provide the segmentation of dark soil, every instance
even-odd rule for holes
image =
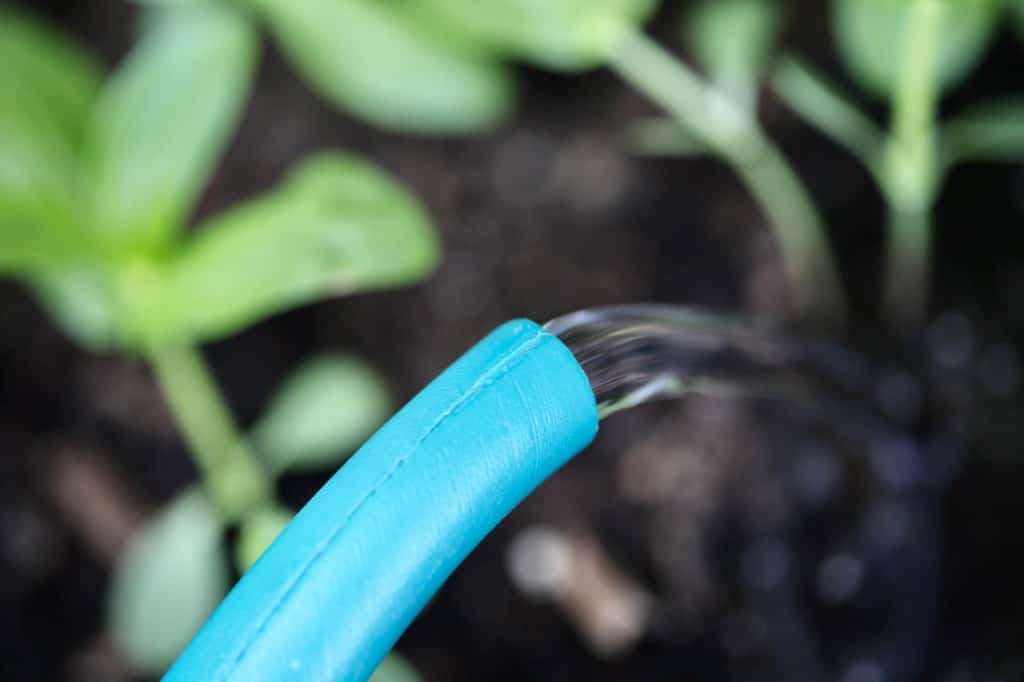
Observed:
[[[787,680],[1007,682],[1024,678],[1024,534],[1020,533],[1024,403],[1015,389],[1013,362],[1024,335],[1024,240],[1024,167],[976,164],[953,172],[939,207],[932,325],[914,340],[896,341],[877,316],[884,207],[869,178],[848,156],[765,98],[765,119],[804,177],[826,217],[857,313],[842,341],[868,356],[887,382],[865,390],[862,401],[887,406],[887,388],[920,398],[894,431],[851,434],[781,406],[704,399],[637,410],[608,420],[595,444],[528,499],[463,565],[398,645],[429,682],[473,680]],[[374,131],[322,105],[267,44],[250,111],[200,210],[206,216],[267,187],[303,154],[326,147],[358,151],[382,163],[423,197],[444,236],[445,263],[429,281],[416,287],[316,304],[275,318],[206,350],[240,422],[251,422],[278,381],[307,354],[328,349],[355,350],[371,359],[405,401],[490,328],[516,315],[541,321],[586,306],[635,301],[669,302],[770,315],[784,313],[782,279],[763,219],[730,172],[712,160],[645,160],[628,157],[618,143],[627,120],[654,110],[607,72],[568,79],[524,70],[520,112],[500,132],[470,140],[419,139]],[[196,477],[146,368],[132,358],[90,356],[57,334],[24,290],[0,283],[0,678],[4,680],[131,680],[104,632],[104,602],[111,561],[139,520]],[[652,599],[639,637],[624,639],[616,655],[602,653],[572,610],[527,599],[510,580],[506,559],[510,545],[528,525],[560,531],[595,551],[604,574],[587,598],[595,603],[635,589]],[[113,65],[130,45],[135,13],[129,3],[31,2]],[[949,109],[1023,86],[1024,48],[1006,34],[968,85],[948,100]],[[790,42],[842,80],[825,26],[823,2],[793,1]],[[298,507],[326,477],[306,476],[283,481],[283,497]]]

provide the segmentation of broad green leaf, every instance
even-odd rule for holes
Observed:
[[[940,139],[944,157],[947,163],[962,161],[1002,161],[1019,162],[1024,161],[1024,96],[1015,96],[976,105],[966,112],[953,118],[943,126]]]
[[[12,270],[18,272],[55,263],[81,248],[85,227],[77,221],[82,213],[77,185],[77,162],[68,140],[62,138],[57,128],[45,119],[30,112],[14,112],[0,104],[0,271]],[[17,90],[10,99],[18,99]]]
[[[412,666],[402,657],[397,653],[393,651],[383,660],[371,677],[369,682],[422,682],[422,679]]]
[[[81,247],[79,217],[77,150],[84,124],[98,88],[99,70],[89,56],[60,35],[29,18],[3,7],[0,12],[0,129],[0,270],[22,270],[54,264]]]
[[[72,222],[59,222],[55,219],[65,214],[52,204],[49,213],[52,219],[47,219],[43,206],[27,206],[0,194],[0,274],[11,273],[24,276],[63,266],[87,253],[90,246],[85,234]],[[46,194],[38,193],[36,197],[41,199]]]
[[[246,516],[241,523],[235,549],[235,561],[239,571],[243,573],[249,569],[277,537],[294,516],[293,512],[286,508],[274,505],[266,505],[258,508]]]
[[[321,94],[352,114],[382,127],[412,132],[445,133],[473,131],[492,127],[508,113],[512,102],[512,81],[509,72],[498,63],[462,46],[452,37],[431,32],[431,27],[403,13],[396,3],[373,0],[260,0],[273,34],[296,67]]]
[[[100,86],[101,72],[95,60],[70,40],[32,19],[7,8],[0,8],[0,83],[3,87],[4,96],[0,100],[0,111],[17,110],[21,116],[35,116],[52,126],[52,131],[73,147],[77,145]]]
[[[28,279],[38,299],[51,318],[66,335],[84,347],[93,350],[105,350],[116,342],[118,320],[116,291],[113,274],[98,263],[87,261],[74,261],[67,264],[30,273]]]
[[[248,90],[256,55],[256,39],[249,25],[231,9],[214,4],[152,11],[140,41],[103,89],[88,131],[86,161],[92,176],[95,196],[94,225],[106,238],[126,249],[159,249],[171,239],[187,218],[237,124]]]
[[[409,192],[368,162],[349,155],[323,154],[306,161],[276,190],[210,221],[169,265],[153,295],[140,302],[148,307],[131,317],[146,320],[147,329],[136,330],[149,343],[204,340],[226,336],[273,314],[323,298],[400,285],[422,278],[435,267],[439,254],[438,239],[421,205]]]
[[[375,370],[358,357],[346,355],[324,355],[308,361],[288,377],[253,430],[252,440],[257,451],[272,471],[323,469],[335,467],[368,438],[392,412],[392,401],[385,383]]]
[[[903,43],[911,0],[833,0],[833,23],[840,52],[848,68],[864,88],[881,97],[888,97],[898,87],[903,51]],[[939,81],[944,89],[953,87],[970,73],[986,51],[1001,13],[1004,0],[934,0],[942,3],[940,48],[938,58]]]
[[[766,67],[781,25],[781,7],[778,0],[703,0],[687,15],[683,30],[684,40],[713,81],[749,109],[753,108],[758,79]]]
[[[226,593],[230,585],[227,558],[223,540],[223,526],[213,505],[200,491],[192,489],[181,494],[144,527],[131,543],[115,568],[109,595],[108,623],[118,644],[131,663],[142,672],[157,676],[166,669],[190,640]]]
[[[1012,0],[1011,5],[1012,19],[1014,23],[1018,40],[1022,43],[1024,43],[1024,0]]]
[[[453,29],[501,52],[546,67],[561,70],[574,70],[590,68],[599,65],[613,54],[620,42],[650,16],[657,4],[657,0],[492,0],[485,2],[474,0],[421,0],[425,7],[450,24]]]
[[[807,122],[860,158],[869,169],[876,170],[883,143],[884,135],[877,125],[834,85],[799,59],[785,56],[771,74],[771,84],[776,93],[787,105]]]

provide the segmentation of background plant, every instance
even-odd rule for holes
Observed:
[[[885,305],[891,319],[904,328],[914,328],[926,312],[932,241],[934,206],[948,171],[959,163],[981,161],[1016,161],[1024,158],[1024,94],[1009,95],[978,104],[943,120],[939,115],[939,97],[963,81],[984,55],[1006,11],[1005,3],[998,0],[837,0],[832,3],[833,28],[844,63],[858,84],[871,95],[889,101],[891,118],[888,130],[884,131],[840,90],[795,56],[783,58],[771,76],[774,90],[797,114],[863,161],[880,188],[889,210],[889,230],[886,257]]]
[[[842,319],[847,309],[840,276],[832,255],[823,220],[795,170],[761,127],[757,114],[759,81],[771,58],[781,22],[781,4],[775,0],[705,0],[694,5],[683,18],[681,37],[707,75],[703,76],[641,33],[633,36],[613,54],[608,66],[670,113],[670,120],[641,121],[632,131],[633,146],[643,153],[682,155],[714,155],[734,171],[768,217],[785,268],[790,278],[798,312],[834,322]]]
[[[515,79],[509,61],[513,59],[560,71],[575,72],[598,66],[608,46],[625,30],[651,15],[657,0],[517,0],[480,4],[463,0],[402,0],[393,3],[370,0],[233,0],[255,24],[261,24],[307,84],[340,109],[377,126],[397,131],[438,134],[475,132],[494,127],[509,114],[515,103]],[[230,0],[137,0],[150,4],[226,3]]]
[[[756,83],[773,44],[780,10],[775,0],[724,0],[703,3],[694,11],[686,36],[709,73],[707,81],[638,30],[659,4],[656,0],[496,0],[486,3],[463,0],[406,0],[386,4],[369,0],[314,0],[298,3],[282,0],[238,0],[253,20],[263,25],[309,85],[338,106],[370,123],[390,129],[424,133],[474,132],[493,127],[506,117],[514,102],[510,63],[519,62],[563,73],[577,73],[605,65],[673,115],[672,129],[685,131],[687,153],[710,153],[723,160],[735,171],[768,216],[792,286],[797,310],[822,320],[839,320],[845,315],[845,299],[820,216],[799,179],[779,149],[766,137],[756,118]],[[660,135],[655,124],[644,130],[647,146]],[[166,3],[186,0],[147,0]]]
[[[221,339],[267,316],[321,298],[405,284],[425,276],[438,262],[438,243],[430,221],[415,198],[370,163],[349,154],[325,153],[303,160],[275,189],[204,221],[192,235],[183,229],[235,128],[247,97],[257,54],[257,40],[248,24],[229,8],[201,5],[148,12],[138,44],[106,82],[95,62],[72,43],[8,8],[0,11],[0,183],[0,273],[23,281],[67,335],[90,350],[141,356],[151,363],[166,401],[194,455],[203,483],[180,494],[139,533],[116,568],[110,598],[110,626],[129,658],[139,669],[158,674],[173,659],[229,588],[231,575],[223,537],[228,526],[239,528],[234,557],[240,571],[252,563],[292,515],[275,500],[274,477],[291,470],[333,467],[387,417],[393,404],[382,380],[362,359],[332,353],[310,360],[289,377],[247,435],[240,434],[196,344]],[[410,671],[394,660],[381,670],[395,679],[409,679]]]

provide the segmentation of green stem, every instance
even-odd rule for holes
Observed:
[[[159,384],[171,411],[192,451],[208,492],[226,519],[233,520],[271,498],[270,477],[251,452],[237,430],[229,411],[201,355],[194,347],[184,345],[156,349],[149,353]]]
[[[751,192],[772,223],[784,264],[793,283],[800,311],[840,320],[845,314],[845,299],[820,216],[802,183],[781,152],[764,134],[752,116],[723,94],[708,85],[684,64],[645,35],[639,33],[626,40],[609,64],[621,77],[670,113],[676,121],[732,167]]]
[[[904,209],[891,205],[889,213],[889,225],[890,233],[885,264],[887,276],[886,305],[890,319],[903,330],[913,329],[921,323],[929,285],[932,223],[929,207]]]
[[[937,63],[941,37],[942,5],[938,0],[912,0],[908,13],[899,84],[893,100],[893,116],[886,156],[885,189],[892,216],[888,243],[885,302],[888,314],[893,321],[904,327],[919,323],[926,311],[931,227],[929,217],[937,188],[936,115],[939,88]]]

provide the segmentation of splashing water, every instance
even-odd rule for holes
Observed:
[[[601,418],[648,402],[694,394],[778,397],[795,403],[833,402],[837,396],[860,390],[871,380],[865,363],[860,357],[829,343],[791,338],[765,325],[668,305],[625,305],[582,310],[549,321],[544,328],[558,337],[571,349],[590,380]]]

